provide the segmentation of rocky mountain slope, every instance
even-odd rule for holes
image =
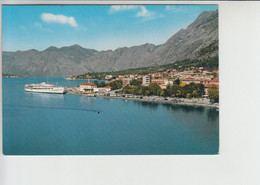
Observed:
[[[75,45],[67,47],[57,48],[52,46],[42,51],[33,50],[12,52],[2,52],[2,69],[3,73],[7,73],[19,75],[28,75],[41,76],[45,75],[54,76],[70,75],[74,74],[76,75],[88,72],[115,71],[126,69],[143,67],[173,63],[180,60],[187,59],[203,59],[213,57],[218,55],[218,11],[207,11],[200,14],[194,22],[189,25],[186,29],[182,29],[171,37],[166,43],[156,46],[152,44],[146,44],[139,46],[135,46],[128,48],[119,48],[115,50],[100,51],[84,48],[78,45]]]

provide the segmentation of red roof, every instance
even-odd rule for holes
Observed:
[[[80,84],[83,85],[96,86],[95,84],[91,83],[82,83],[84,84]]]
[[[214,87],[219,88],[219,85],[217,84],[203,84],[205,88],[206,87]]]
[[[183,79],[185,80],[196,80],[194,78],[188,77],[188,78]]]
[[[201,81],[200,82],[200,83],[207,84],[211,83],[210,82],[210,80],[203,80]]]
[[[210,81],[212,82],[219,82],[219,80],[220,79],[216,78],[212,80]]]
[[[110,86],[106,86],[103,88],[112,88]]]

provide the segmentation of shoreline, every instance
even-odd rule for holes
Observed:
[[[199,103],[195,103],[181,102],[174,102],[170,100],[154,100],[144,99],[134,98],[118,97],[102,96],[96,96],[96,97],[108,99],[120,99],[127,100],[138,101],[154,103],[159,103],[168,104],[179,105],[196,106],[211,107],[215,108],[219,108],[219,104],[211,104],[213,105]],[[91,97],[90,95],[89,97]]]
[[[91,97],[96,97],[108,99],[119,99],[137,101],[147,102],[156,103],[170,104],[177,105],[198,106],[218,108],[219,108],[219,103],[213,104],[209,104],[209,100],[205,101],[206,100],[202,98],[198,99],[193,99],[177,98],[165,97],[169,100],[165,100],[165,98],[163,97],[154,96],[146,97],[146,96],[141,99],[138,97],[131,97],[113,96],[107,96],[92,94],[83,94],[83,93],[78,91],[74,88],[69,88],[65,89],[67,90],[66,94],[75,95],[81,95]],[[136,95],[132,95],[130,96],[134,96]]]

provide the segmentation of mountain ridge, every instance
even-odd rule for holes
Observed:
[[[204,59],[218,56],[218,10],[202,12],[186,29],[181,29],[163,44],[159,45],[155,45],[150,43],[146,43],[138,46],[126,47],[121,47],[114,50],[106,50],[98,51],[94,49],[85,48],[77,44],[70,46],[65,46],[58,48],[54,46],[51,46],[42,51],[32,49],[24,51],[8,52],[2,51],[2,67],[3,73],[7,73],[21,75],[46,76],[62,76],[75,74],[76,75],[82,74],[88,72],[96,72],[113,71],[168,64],[185,59]]]

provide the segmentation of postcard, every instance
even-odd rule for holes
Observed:
[[[112,4],[106,5],[2,5],[2,96],[3,118],[3,155],[202,155],[219,154],[219,46],[218,5],[169,5]]]

